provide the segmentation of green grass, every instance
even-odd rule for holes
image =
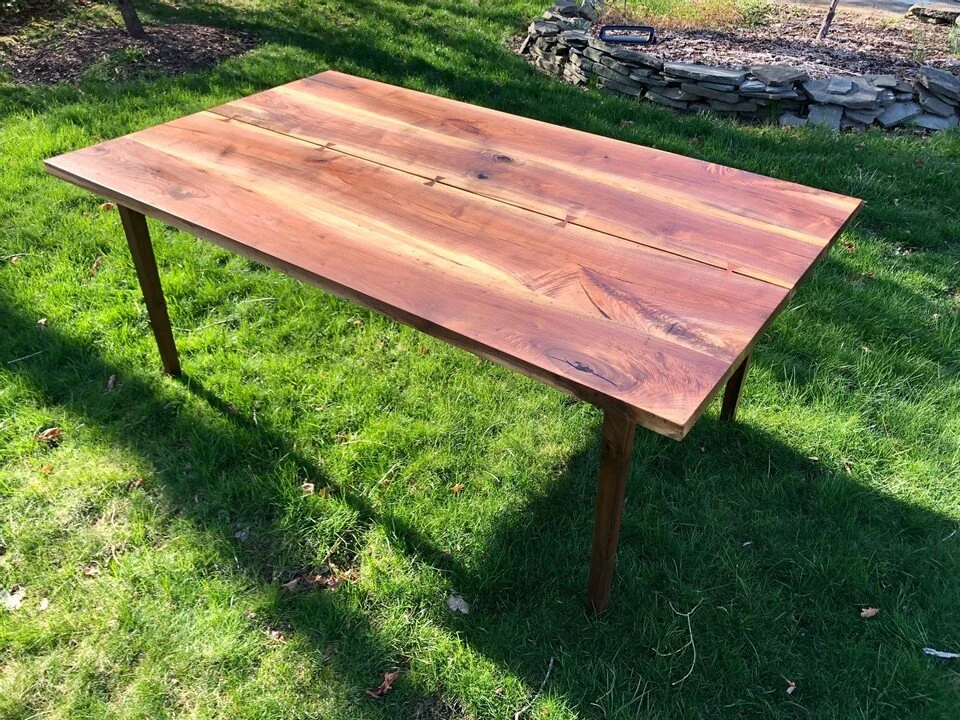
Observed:
[[[538,689],[552,656],[557,664],[527,718],[956,718],[960,704],[959,666],[922,655],[923,646],[960,652],[960,647],[960,379],[960,132],[929,138],[751,127],[576,90],[537,73],[504,46],[543,7],[532,0],[251,2],[140,4],[150,20],[199,22],[249,29],[264,45],[207,73],[121,85],[87,80],[80,88],[0,88],[0,586],[27,588],[21,610],[0,613],[0,718],[510,718]],[[41,159],[330,67],[857,196],[868,201],[857,221],[759,343],[736,425],[718,423],[715,405],[683,444],[642,431],[638,434],[611,606],[599,619],[583,610],[600,416],[589,406],[157,223],[150,223],[186,373],[180,380],[163,377],[116,214],[91,195],[43,174]],[[332,590],[291,594],[279,587],[302,570],[330,564],[354,578]],[[365,695],[393,668],[401,671],[393,689],[380,700]],[[452,591],[468,599],[471,614],[454,617],[444,603]],[[48,448],[33,438],[50,425],[63,428],[60,447]],[[683,613],[693,609],[696,667],[690,649],[673,655],[689,638]]]

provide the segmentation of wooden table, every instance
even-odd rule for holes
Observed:
[[[180,367],[144,214],[228,248],[590,402],[604,411],[599,479],[588,595],[596,612],[608,604],[635,425],[682,440],[725,382],[721,417],[733,419],[753,343],[857,211],[860,200],[330,71],[46,161],[48,172],[117,202],[166,372],[178,374]]]

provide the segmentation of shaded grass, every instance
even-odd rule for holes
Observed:
[[[959,703],[956,667],[924,657],[922,646],[958,650],[960,508],[960,271],[960,133],[925,139],[872,132],[859,136],[741,126],[576,90],[537,74],[504,46],[542,8],[534,3],[364,1],[355,3],[144,4],[145,19],[204,23],[250,30],[265,46],[206,73],[119,86],[88,79],[80,88],[0,88],[2,187],[0,191],[0,256],[27,253],[0,267],[0,585],[28,588],[22,610],[0,614],[0,717],[415,717],[418,707],[446,704],[462,716],[509,718],[539,686],[552,655],[557,665],[529,717],[954,717]],[[157,223],[150,223],[187,376],[163,378],[115,212],[101,210],[97,198],[42,174],[41,159],[329,67],[862,197],[868,202],[854,226],[759,344],[737,426],[717,423],[715,408],[680,445],[642,431],[637,439],[613,598],[608,614],[592,619],[583,610],[600,414],[541,386]],[[286,594],[279,583],[331,560],[360,574],[333,591]],[[662,657],[688,641],[683,613],[700,604],[691,620],[699,656],[690,677],[691,652]],[[363,694],[395,667],[402,672],[393,690],[378,701]],[[60,447],[48,449],[33,437],[52,424],[64,428]],[[471,602],[469,616],[451,616],[444,604],[451,591]],[[872,621],[858,617],[867,605],[882,610]],[[305,480],[326,491],[303,495]]]

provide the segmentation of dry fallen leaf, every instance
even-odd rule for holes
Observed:
[[[868,607],[861,610],[860,616],[863,618],[872,618],[876,616],[880,611],[878,608]]]
[[[379,698],[386,694],[390,690],[393,683],[397,678],[399,674],[399,670],[396,671],[384,673],[383,680],[377,688],[373,690],[366,690],[365,693],[374,698]]]
[[[291,592],[295,591],[299,585],[300,577],[294,577],[293,579],[285,583],[282,583],[280,587],[285,590]]]
[[[100,569],[98,565],[94,564],[91,564],[86,566],[81,569],[82,574],[88,577],[97,577],[100,573]]]
[[[787,680],[787,684],[786,693],[791,696],[797,687],[795,682]]]
[[[468,614],[470,609],[467,601],[461,596],[452,593],[447,600],[447,606],[451,611],[462,614]]]
[[[6,610],[12,612],[20,609],[25,595],[25,589],[21,586],[14,586],[13,592],[9,592],[5,589],[0,589],[0,602],[2,602]]]
[[[266,633],[270,639],[280,643],[286,643],[286,637],[283,631],[279,629],[269,628],[266,631]]]
[[[104,202],[99,206],[102,211],[110,211],[115,209],[114,203],[110,202]]]
[[[100,268],[100,266],[105,256],[99,255],[95,260],[88,273],[89,276],[92,277],[96,276]]]
[[[20,258],[16,256],[12,257],[9,261],[12,265],[16,266],[20,264]]]
[[[55,447],[62,434],[61,428],[57,427],[51,427],[38,434],[35,439],[39,442],[46,442],[50,447]]]
[[[306,494],[310,494],[314,493],[315,487],[314,483],[309,482],[305,482],[301,484],[302,491]]]
[[[52,473],[54,469],[52,465],[46,464],[41,467],[39,472],[44,475]]]
[[[42,612],[48,609],[50,602],[48,598],[42,598],[39,603],[38,610]]]
[[[463,483],[457,483],[451,487],[451,493],[458,494],[464,490],[465,486]]]
[[[142,477],[137,477],[133,479],[128,483],[128,489],[135,489],[143,487],[145,483],[145,479]]]
[[[106,387],[107,391],[110,392],[114,390],[116,386],[117,380],[115,375],[110,375],[107,382]]]
[[[47,327],[48,321],[49,320],[45,317],[38,319],[37,325],[42,328],[43,328]]]

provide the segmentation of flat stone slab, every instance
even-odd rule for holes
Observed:
[[[818,125],[834,131],[839,131],[843,114],[843,108],[838,105],[814,105],[810,107],[808,115],[808,123],[812,125]]]
[[[919,90],[919,101],[925,112],[930,113],[944,117],[949,117],[955,114],[955,107],[941,99],[929,91],[921,87]]]
[[[870,109],[876,107],[880,104],[881,90],[868,84],[855,81],[851,81],[851,90],[843,95],[831,93],[828,88],[833,79],[825,79],[821,80],[808,80],[801,86],[814,103],[821,104],[834,104],[853,109]]]
[[[877,118],[880,124],[886,128],[893,127],[917,116],[923,112],[922,108],[918,103],[910,101],[911,102],[900,102],[890,105],[883,110]]]
[[[926,21],[947,24],[955,24],[960,18],[960,4],[952,2],[929,2],[931,3],[915,4],[909,8],[908,14]]]
[[[927,113],[924,113],[911,118],[908,122],[911,125],[932,130],[941,130],[954,127],[960,124],[960,120],[955,114],[947,118]]]
[[[681,90],[695,96],[722,101],[728,103],[737,103],[742,99],[738,92],[726,92],[714,90],[706,87],[702,84],[683,82],[681,85]]]
[[[792,127],[797,127],[806,125],[807,119],[799,116],[793,113],[788,112],[783,114],[779,117],[779,123],[781,126]]]
[[[746,79],[748,72],[712,66],[688,63],[663,63],[663,73],[679,78],[739,85]]]
[[[781,87],[808,80],[809,76],[804,72],[792,66],[779,64],[762,64],[758,65],[754,65],[749,68],[751,74],[758,80],[766,85]]]
[[[852,91],[853,88],[853,84],[850,78],[840,76],[830,78],[827,85],[827,92],[830,94],[846,94]]]
[[[928,89],[960,102],[960,77],[954,75],[948,72],[927,66],[920,67],[921,75],[920,80],[921,84]]]

